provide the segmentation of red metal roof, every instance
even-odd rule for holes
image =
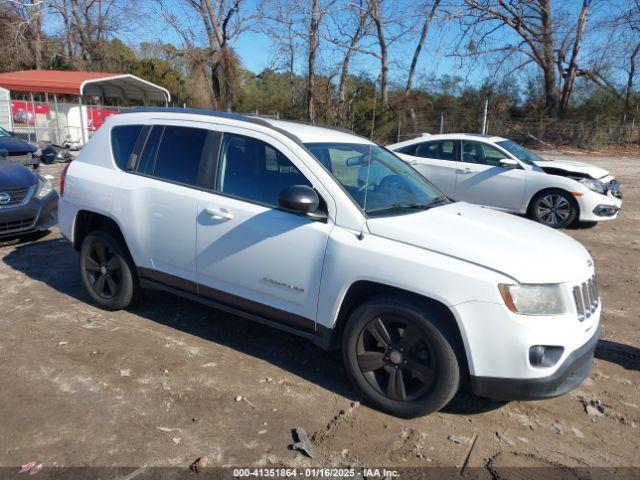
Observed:
[[[33,70],[4,73],[0,73],[0,86],[10,90],[53,93],[59,94],[80,95],[82,94],[81,90],[84,82],[91,80],[109,79],[121,75],[114,73],[86,72],[76,71]]]

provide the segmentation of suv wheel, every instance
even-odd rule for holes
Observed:
[[[343,357],[348,374],[370,402],[381,409],[397,416],[410,417],[428,414],[439,410],[449,403],[459,388],[461,375],[459,362],[456,352],[457,339],[440,316],[411,301],[385,297],[368,301],[355,310],[345,327],[343,338]]]
[[[104,231],[95,231],[87,235],[81,245],[80,256],[81,277],[85,288],[93,299],[97,303],[103,308],[110,310],[117,310],[124,309],[130,306],[138,296],[139,287],[132,265],[120,242]]]
[[[538,193],[531,202],[530,214],[531,218],[538,222],[553,228],[564,228],[573,224],[576,220],[578,209],[576,202],[570,194],[561,190],[554,190]]]

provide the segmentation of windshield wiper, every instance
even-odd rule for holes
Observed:
[[[393,204],[387,207],[376,209],[369,210],[366,212],[370,214],[377,213],[389,211],[401,210],[405,210],[409,209],[414,210],[426,210],[432,208],[434,205],[431,203],[426,204],[424,203],[414,203],[410,204]]]
[[[450,200],[447,196],[443,195],[437,197],[427,205],[431,207],[444,204],[448,204]]]

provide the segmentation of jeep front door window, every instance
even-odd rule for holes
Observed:
[[[374,144],[328,143],[309,143],[305,145],[313,155],[334,177],[343,187],[351,197],[367,214],[374,215],[390,214],[435,206],[443,200],[442,192],[399,158],[384,148]]]

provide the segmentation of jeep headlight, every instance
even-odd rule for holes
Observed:
[[[564,313],[566,310],[560,285],[556,284],[518,284],[514,285],[504,284],[500,284],[498,287],[506,306],[515,313],[526,315],[551,315]]]
[[[38,185],[36,193],[36,198],[41,199],[47,196],[53,191],[53,187],[49,179],[47,179],[42,176],[39,177]]]
[[[605,192],[605,188],[602,182],[596,179],[584,178],[583,179],[579,179],[578,181],[589,189],[593,191],[602,194],[606,193]]]

